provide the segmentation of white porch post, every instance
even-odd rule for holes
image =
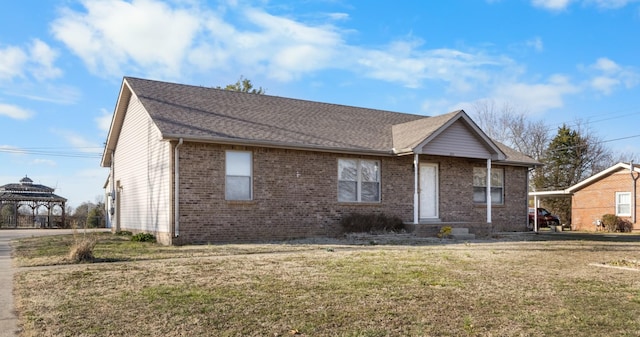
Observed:
[[[491,223],[492,221],[492,217],[491,212],[492,208],[491,191],[491,159],[487,159],[487,182],[486,199],[487,205],[486,203],[487,211],[487,223]]]
[[[539,200],[537,196],[538,195],[534,195],[534,232],[536,232],[537,233],[539,228],[538,225],[538,212],[537,210],[539,206]]]
[[[414,197],[414,224],[418,224],[419,222],[419,183],[418,179],[419,159],[419,155],[415,153],[414,158]]]

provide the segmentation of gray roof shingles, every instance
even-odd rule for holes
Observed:
[[[433,117],[287,98],[267,95],[243,93],[213,88],[163,82],[129,77],[125,77],[126,82],[141,102],[159,129],[164,138],[182,138],[194,140],[265,144],[306,148],[316,148],[385,153],[392,154],[394,146],[397,150],[417,144],[459,113],[459,111]],[[496,142],[499,147],[508,157],[506,161],[524,164],[536,164],[536,161],[516,151]]]
[[[393,146],[392,125],[428,118],[423,116],[309,101],[264,95],[242,93],[219,89],[160,82],[127,77],[127,82],[153,119],[164,137],[177,136],[186,138],[267,142],[286,145],[378,151],[391,153]]]

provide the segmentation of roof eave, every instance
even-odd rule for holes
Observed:
[[[101,167],[111,167],[111,153],[115,150],[124,119],[124,117],[129,101],[133,94],[131,88],[124,77],[115,107],[105,145],[102,156],[101,163]]]
[[[273,142],[256,140],[244,139],[214,138],[216,137],[195,137],[190,135],[169,134],[163,135],[163,139],[167,141],[177,141],[181,139],[185,142],[191,142],[215,144],[220,144],[246,146],[264,147],[296,150],[352,154],[383,156],[396,156],[397,154],[392,150],[383,150],[356,148],[351,148],[331,147],[315,145],[304,145],[281,142]]]

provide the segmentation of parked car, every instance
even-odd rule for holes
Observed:
[[[560,225],[560,218],[556,215],[552,214],[544,208],[537,208],[537,218],[538,228],[543,227],[556,226]],[[533,230],[534,224],[534,208],[529,208],[528,223],[528,228]]]

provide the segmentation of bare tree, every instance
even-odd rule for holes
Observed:
[[[526,108],[518,108],[508,102],[499,106],[492,100],[483,100],[475,103],[473,114],[476,118],[474,119],[478,125],[488,136],[494,140],[505,144],[537,160],[541,159],[550,139],[549,128],[545,125],[543,121],[531,121],[528,116]]]

